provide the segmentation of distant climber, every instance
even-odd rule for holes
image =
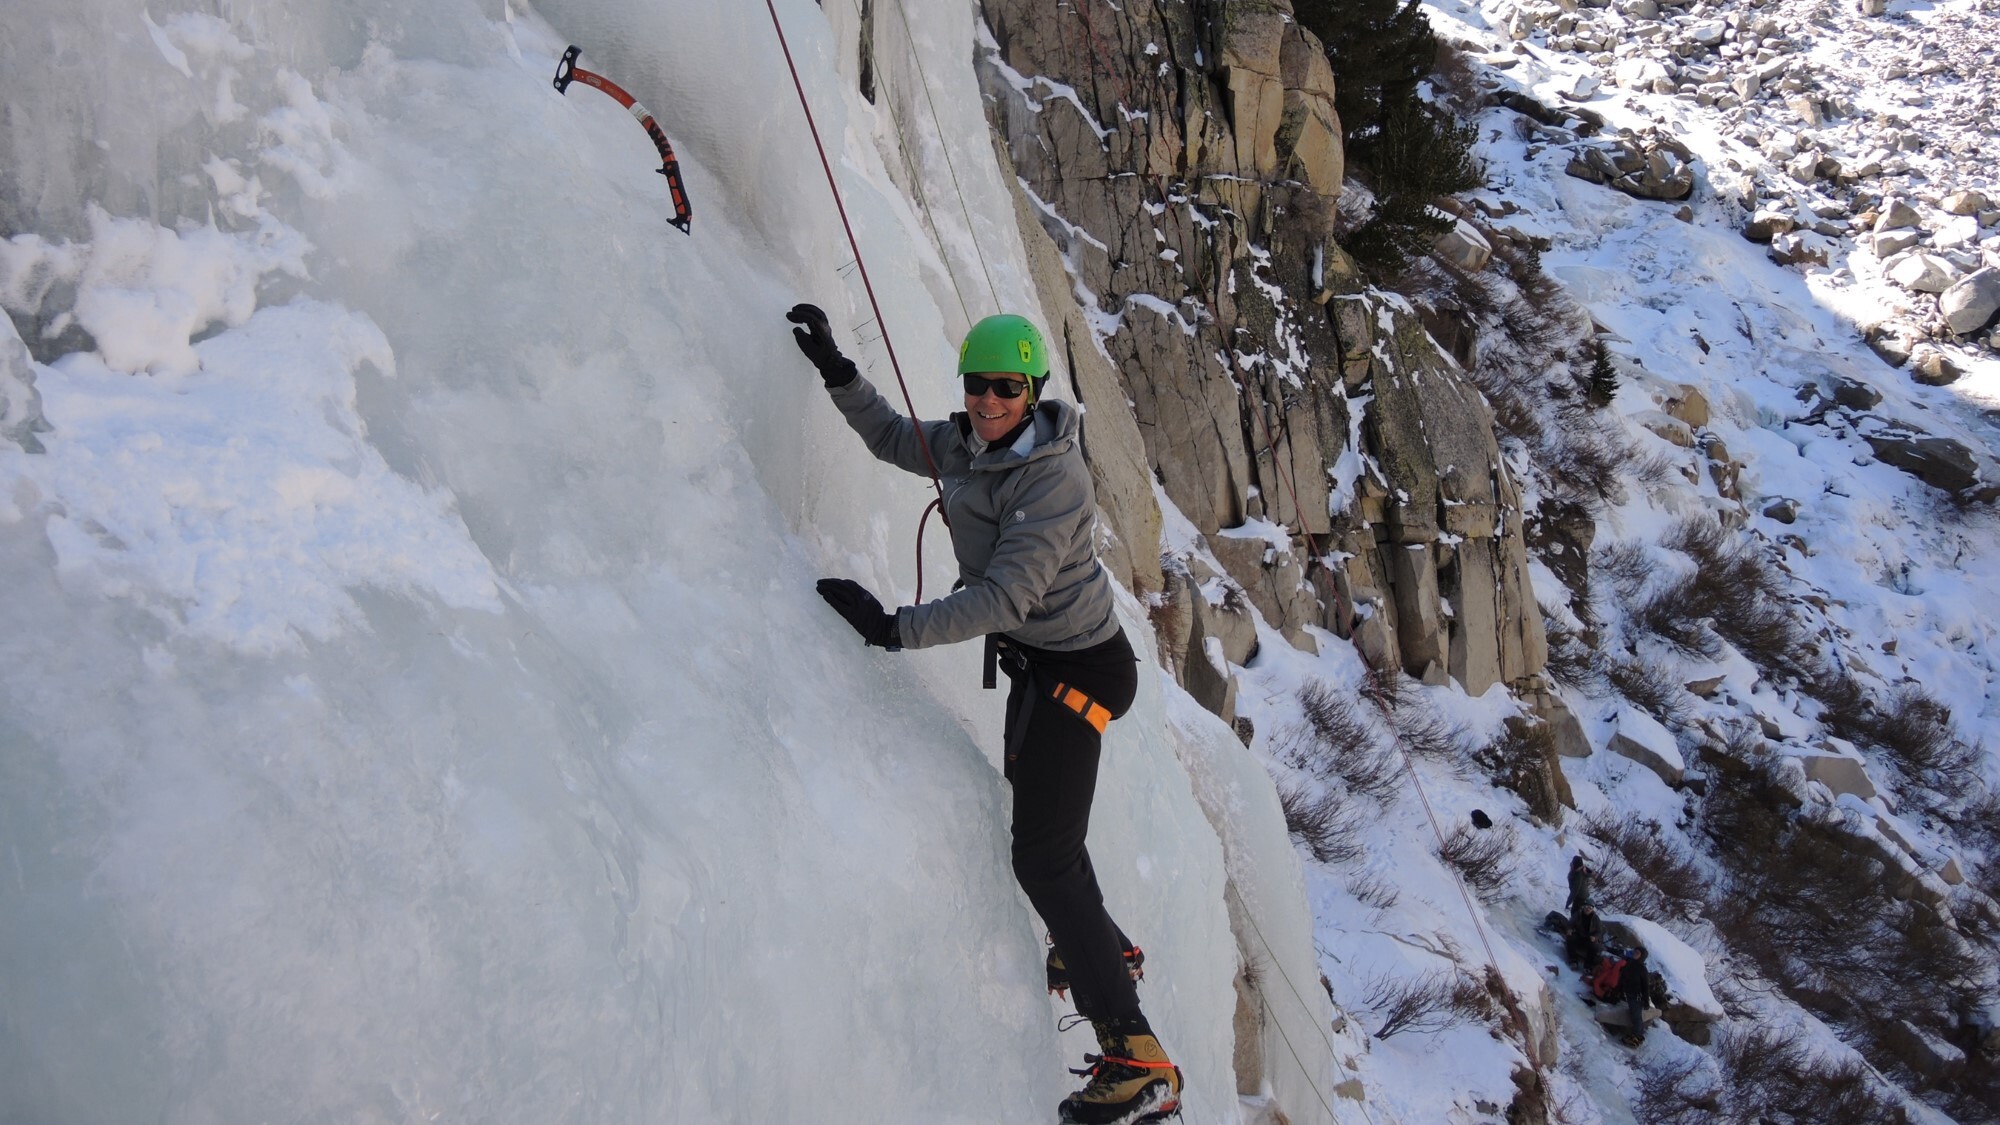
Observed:
[[[1595,966],[1585,974],[1589,989],[1588,1000],[1616,1001],[1619,997],[1622,972],[1626,965],[1626,958],[1619,953],[1607,951],[1600,958]]]
[[[1639,1046],[1643,1041],[1645,1033],[1645,1011],[1650,998],[1650,985],[1646,948],[1637,947],[1631,950],[1620,975],[1618,991],[1626,1006],[1629,1022],[1624,1042],[1631,1046]]]
[[[1592,902],[1591,893],[1592,872],[1585,864],[1584,856],[1579,854],[1573,857],[1568,874],[1569,895],[1566,904],[1573,926],[1583,907]]]
[[[1566,941],[1566,947],[1570,963],[1587,978],[1595,972],[1602,952],[1603,934],[1602,923],[1594,906],[1586,902],[1577,912],[1570,925]]]
[[[947,596],[887,613],[873,594],[849,579],[821,579],[816,590],[871,645],[894,651],[986,638],[989,673],[997,660],[1009,679],[1003,773],[1014,789],[1012,862],[1017,879],[1049,929],[1049,985],[1072,988],[1078,1012],[1091,1022],[1102,1053],[1085,1055],[1087,1084],[1059,1105],[1060,1121],[1095,1125],[1157,1121],[1178,1111],[1183,1081],[1142,1014],[1135,985],[1140,957],[1107,913],[1085,844],[1103,731],[1132,705],[1137,690],[1137,657],[1115,615],[1111,579],[1094,555],[1095,493],[1078,441],[1080,417],[1074,406],[1043,396],[1050,370],[1040,330],[1022,316],[992,315],[974,325],[959,350],[965,409],[946,420],[920,423],[897,412],[839,351],[823,311],[802,303],[788,313],[799,348],[817,369],[835,404],[877,459],[919,475],[934,465],[942,481],[944,507],[961,583]]]

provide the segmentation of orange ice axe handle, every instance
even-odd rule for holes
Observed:
[[[581,48],[572,44],[564,53],[559,61],[553,84],[558,94],[565,94],[571,82],[580,82],[596,88],[612,97],[637,119],[653,142],[662,159],[662,165],[657,171],[666,178],[675,214],[669,223],[686,233],[691,233],[691,212],[675,155],[667,138],[650,112],[618,84],[600,75],[575,65]]]

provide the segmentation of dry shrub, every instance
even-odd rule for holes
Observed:
[[[1511,828],[1499,827],[1484,830],[1462,823],[1444,838],[1437,851],[1438,857],[1458,872],[1459,876],[1483,898],[1492,897],[1504,889],[1515,868],[1515,839]]]
[[[1460,768],[1465,764],[1467,733],[1463,727],[1449,722],[1427,707],[1406,704],[1392,713],[1392,723],[1399,739],[1410,753]]]
[[[1456,772],[1462,772],[1468,763],[1468,732],[1461,726],[1448,722],[1429,706],[1419,682],[1405,673],[1372,676],[1362,687],[1360,695],[1380,712],[1406,753],[1449,764]]]
[[[1680,573],[1650,584],[1637,598],[1629,618],[1635,626],[1660,640],[1678,654],[1694,659],[1712,659],[1722,654],[1722,641],[1699,595],[1702,580],[1698,574]]]
[[[1937,790],[1958,791],[1975,779],[1979,751],[1960,737],[1949,709],[1923,686],[1911,682],[1897,686],[1887,701],[1868,708],[1860,722],[1852,724],[1846,735],[1886,751],[1906,777]]]
[[[1293,838],[1305,846],[1315,859],[1326,864],[1342,863],[1358,857],[1365,851],[1365,832],[1367,821],[1355,803],[1339,788],[1320,789],[1307,785],[1280,785],[1278,792],[1288,831]]]
[[[1560,618],[1544,607],[1542,611],[1548,653],[1545,671],[1554,682],[1569,689],[1586,693],[1595,693],[1605,682],[1608,670],[1604,657],[1581,633],[1568,627]]]
[[[1675,668],[1660,661],[1627,655],[1611,659],[1607,671],[1608,680],[1620,694],[1649,714],[1671,725],[1683,724],[1687,720],[1691,697]]]
[[[1723,1093],[1715,1065],[1701,1055],[1656,1055],[1646,1058],[1637,1068],[1638,1090],[1632,1104],[1638,1119],[1652,1125],[1705,1125],[1718,1119]]]
[[[1759,666],[1795,675],[1803,665],[1811,637],[1798,616],[1782,571],[1745,535],[1730,532],[1711,514],[1693,514],[1677,520],[1662,539],[1661,545],[1686,555],[1695,566],[1679,593],[1692,613],[1708,619],[1718,633]]]
[[[1752,765],[1709,791],[1700,808],[1703,827],[1728,878],[1710,887],[1706,913],[1732,948],[1807,1009],[1837,1029],[1848,1041],[1875,1046],[1887,1040],[1890,1025],[1905,1018],[1926,1027],[1947,1023],[1954,1001],[1968,994],[1985,969],[1985,960],[1942,915],[1914,899],[1898,900],[1892,892],[1902,875],[1885,869],[1879,860],[1858,852],[1837,811],[1812,806],[1787,814],[1780,788],[1764,768]]]
[[[1639,465],[1638,455],[1627,436],[1602,412],[1591,410],[1583,401],[1571,400],[1555,406],[1553,423],[1547,429],[1551,439],[1535,450],[1535,463],[1544,475],[1545,494],[1561,503],[1572,505],[1594,515],[1626,498],[1622,477]]]
[[[1597,882],[1603,901],[1623,913],[1654,917],[1677,917],[1693,921],[1710,894],[1709,881],[1690,853],[1664,836],[1658,825],[1650,821],[1617,819],[1597,813],[1583,822],[1583,831],[1609,849],[1605,860],[1597,864]]]
[[[1367,870],[1350,876],[1345,884],[1348,892],[1365,905],[1379,911],[1390,909],[1399,901],[1400,892],[1391,881],[1375,870]]]
[[[1835,1059],[1807,1044],[1799,1030],[1754,1023],[1738,1023],[1723,1029],[1714,1052],[1725,1076],[1719,1117],[1726,1121],[1767,1122],[1778,1125],[1869,1125],[1902,1119],[1896,1099],[1873,1078],[1865,1063],[1851,1056]]]
[[[1487,987],[1467,973],[1453,970],[1438,970],[1421,976],[1411,977],[1384,975],[1373,977],[1365,984],[1364,1000],[1368,1008],[1383,1016],[1384,1022],[1374,1035],[1378,1039],[1386,1039],[1402,1031],[1434,1032],[1485,1019],[1491,1010]]]
[[[1324,781],[1338,781],[1351,793],[1386,802],[1394,799],[1398,790],[1398,765],[1392,753],[1379,742],[1375,729],[1359,711],[1357,699],[1327,681],[1314,680],[1298,693],[1304,724],[1287,732],[1277,754],[1287,763]]]
[[[1644,587],[1653,572],[1654,564],[1651,556],[1645,546],[1633,541],[1615,541],[1597,546],[1592,553],[1590,569],[1594,578],[1627,595]]]

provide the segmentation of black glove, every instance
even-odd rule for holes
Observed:
[[[824,383],[829,389],[844,386],[856,377],[857,372],[853,363],[841,354],[831,332],[826,316],[820,308],[809,303],[799,303],[786,314],[787,321],[803,326],[792,330],[799,349],[819,372]]]
[[[894,650],[902,648],[895,615],[884,612],[878,599],[854,580],[825,578],[817,582],[816,589],[820,596],[850,624],[868,645]]]

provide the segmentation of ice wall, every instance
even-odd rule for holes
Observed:
[[[692,3],[173,4],[80,0],[0,12],[10,104],[0,161],[0,300],[33,356],[46,453],[0,444],[0,1119],[67,1122],[297,1120],[985,1122],[1047,1120],[1087,1042],[1081,1029],[1058,1040],[1041,987],[1041,930],[1008,873],[1004,785],[992,766],[1000,701],[976,689],[975,652],[868,652],[810,592],[816,576],[843,573],[906,600],[924,484],[867,460],[792,347],[781,312],[800,298],[823,303],[872,376],[889,381],[764,6]],[[1189,1076],[1189,1122],[1235,1120],[1230,1034],[1236,952],[1223,902],[1221,849],[1176,758],[1155,682],[1109,739],[1092,846],[1115,913],[1149,951],[1148,1012]],[[818,6],[779,4],[922,413],[951,408],[951,342],[963,317],[927,231],[961,254],[977,227],[1003,300],[1029,305],[1010,222],[916,215],[884,165],[894,130],[854,96]],[[653,108],[677,146],[696,213],[692,239],[670,230],[655,155],[632,119],[593,90],[552,91],[554,58],[569,41]],[[977,120],[968,7],[915,14],[950,120]],[[930,591],[950,583],[934,534]],[[972,198],[997,192],[989,150]]]

